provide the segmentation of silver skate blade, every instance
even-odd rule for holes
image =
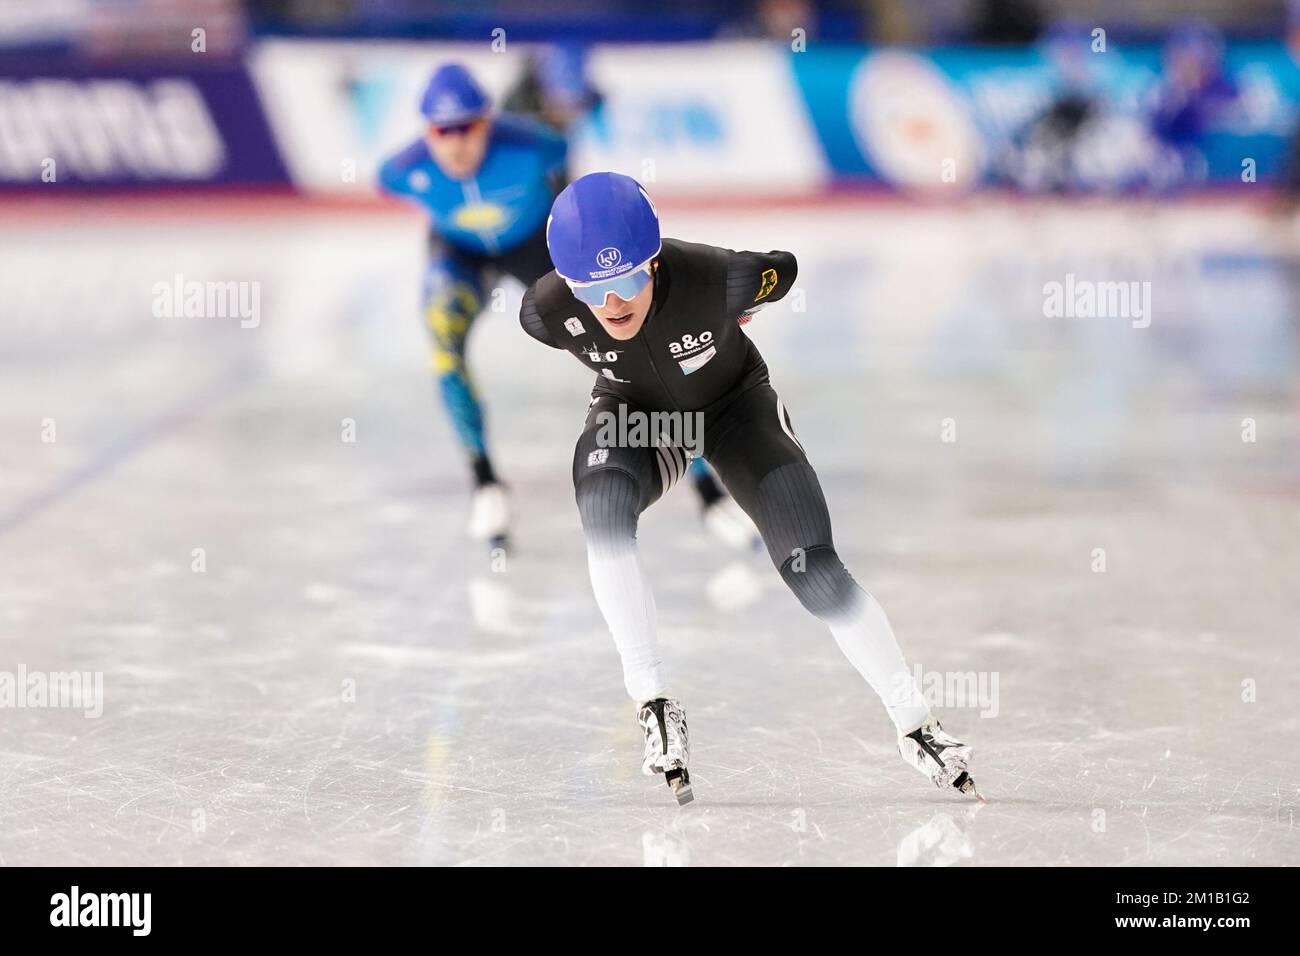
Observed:
[[[693,801],[693,793],[688,772],[683,768],[677,768],[666,773],[666,779],[675,796],[679,806],[685,806]]]
[[[957,788],[962,793],[968,795],[973,796],[983,804],[987,805],[988,801],[976,788],[974,780],[967,774],[965,781]]]

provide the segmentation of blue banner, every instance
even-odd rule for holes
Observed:
[[[1005,185],[1030,191],[1077,191],[1170,190],[1188,186],[1275,181],[1287,172],[1300,97],[1300,70],[1281,43],[1231,45],[1220,60],[1188,75],[1183,65],[1173,66],[1160,47],[1128,47],[1101,52],[1075,48],[1066,55],[1046,47],[1018,49],[865,50],[850,48],[791,53],[789,63],[833,175],[839,181],[873,182],[917,190],[969,189],[987,185]]]

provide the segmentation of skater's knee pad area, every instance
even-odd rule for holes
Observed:
[[[806,548],[794,548],[792,553],[780,566],[781,576],[803,606],[810,612],[820,618],[839,616],[849,611],[858,592],[857,586],[833,547],[816,545]]]
[[[797,462],[778,467],[763,476],[757,487],[756,509],[749,511],[755,518],[773,563],[780,568],[795,549],[817,546],[833,547],[830,520],[822,491],[814,470],[806,462]]]
[[[589,543],[604,544],[635,538],[641,490],[638,483],[624,471],[607,467],[582,478],[575,487],[575,496],[585,535]]]

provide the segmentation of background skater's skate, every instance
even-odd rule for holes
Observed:
[[[968,745],[960,742],[944,731],[937,719],[931,715],[920,728],[908,734],[900,736],[898,742],[899,751],[905,761],[925,775],[940,788],[952,787],[983,802],[987,802],[977,790],[968,769],[973,749]]]
[[[503,485],[494,481],[477,487],[473,497],[468,530],[469,536],[476,541],[485,542],[492,556],[498,548],[508,551],[510,546],[509,536],[511,520],[510,498]]]
[[[638,710],[638,720],[645,734],[645,744],[642,772],[648,776],[663,773],[679,804],[686,805],[694,799],[688,770],[689,750],[688,730],[680,703],[675,699],[659,697],[642,704]]]

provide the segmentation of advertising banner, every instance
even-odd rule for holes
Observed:
[[[878,183],[919,191],[967,190],[988,184],[1025,190],[1108,191],[1139,189],[1167,190],[1189,185],[1264,182],[1277,179],[1287,168],[1300,98],[1300,71],[1281,43],[1232,45],[1226,52],[1221,75],[1193,95],[1174,87],[1160,47],[1138,47],[1088,53],[1076,61],[1057,59],[1044,49],[834,50],[789,55],[792,71],[833,175],[837,180]]]
[[[587,61],[591,81],[603,104],[570,128],[572,175],[600,169],[615,169],[672,193],[745,194],[764,188],[781,192],[815,191],[826,181],[826,164],[780,46],[742,42],[725,44],[627,45],[593,47]],[[251,67],[295,180],[311,191],[369,194],[374,192],[375,176],[383,159],[423,134],[423,122],[417,108],[421,91],[435,67],[452,60],[465,64],[498,104],[523,72],[529,47],[511,45],[494,54],[484,45],[267,41],[253,51]]]
[[[7,67],[0,76],[0,189],[102,188],[215,184],[246,185],[288,184],[289,180],[255,90],[243,66],[238,63],[201,68],[170,69],[158,66],[104,67],[56,62]]]

